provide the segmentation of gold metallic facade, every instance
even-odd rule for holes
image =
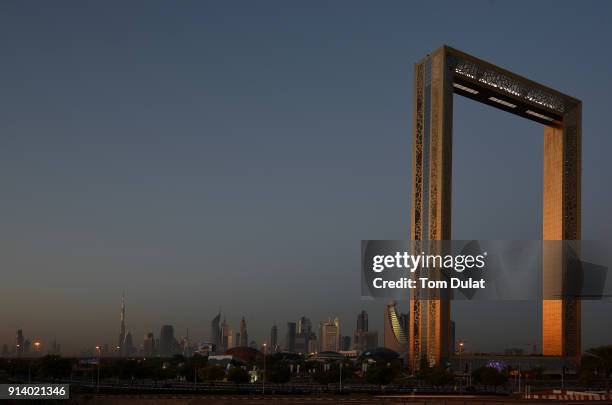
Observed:
[[[453,93],[459,94],[537,122],[544,124],[544,181],[543,240],[580,240],[581,102],[575,99],[444,45],[416,64],[414,68],[413,121],[413,178],[411,224],[411,240],[451,240],[452,135]],[[447,296],[416,290],[410,299],[410,327],[409,352],[411,367],[416,369],[424,362],[433,365],[448,357],[450,330],[450,301]],[[580,354],[580,301],[576,299],[544,300],[542,330],[543,354],[577,358]],[[548,248],[544,253],[544,290],[562,281],[564,268],[560,263],[563,252]]]

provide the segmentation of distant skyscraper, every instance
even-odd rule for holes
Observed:
[[[3,344],[2,349],[1,356],[6,358],[7,357],[9,356],[9,351],[8,346],[7,344]]]
[[[288,352],[295,352],[296,327],[296,323],[294,322],[287,322],[287,329],[285,341],[285,350]]]
[[[311,333],[309,340],[308,347],[308,353],[315,353],[319,351],[320,345],[320,344],[315,333]]]
[[[298,320],[297,327],[297,334],[296,332],[294,351],[298,353],[308,353],[309,349],[309,343],[310,337],[312,333],[312,324],[309,318],[303,316]]]
[[[343,351],[347,351],[351,349],[351,337],[349,336],[343,336],[341,342],[342,342],[341,346],[341,350]]]
[[[126,329],[125,308],[125,297],[123,292],[122,294],[121,301],[120,322],[121,320],[120,326],[120,330],[118,339],[119,355],[126,355],[126,351],[124,350],[126,333]]]
[[[154,335],[151,331],[145,335],[143,343],[143,349],[145,358],[146,357],[153,357],[155,353],[155,342]]]
[[[243,316],[241,321],[240,324],[240,346],[244,347],[248,347],[249,345],[248,335],[246,323],[244,316]]]
[[[20,356],[24,351],[25,340],[22,329],[18,329],[16,335],[16,342],[15,344],[17,356]]]
[[[300,333],[297,333],[295,336],[294,351],[297,353],[301,353],[303,354],[308,352],[308,344],[310,336],[308,333],[308,335]]]
[[[134,355],[136,350],[133,343],[133,339],[131,333],[128,331],[125,337],[124,346],[124,350],[123,352],[125,356],[130,356]]]
[[[401,354],[408,351],[408,336],[401,324],[396,308],[396,301],[392,301],[385,307],[384,320],[384,346]]]
[[[366,311],[362,310],[357,317],[357,322],[356,329],[354,334],[353,345],[354,349],[362,352],[375,347],[368,346],[368,342],[372,340],[371,334],[368,330],[369,327],[368,322],[368,315]],[[377,335],[376,338],[377,341]]]
[[[221,347],[218,352],[224,352],[235,346],[235,344],[238,340],[234,341],[234,333],[233,331],[227,322],[225,317],[220,326],[221,332]]]
[[[333,322],[331,318],[326,322],[320,322],[320,331],[319,335],[320,341],[320,351],[322,352],[329,351],[338,352],[340,348],[340,330],[339,319],[336,317]]]
[[[271,329],[270,342],[270,349],[273,353],[274,352],[278,351],[278,329],[276,325],[273,325]]]
[[[180,346],[180,351],[184,357],[191,357],[193,354],[193,350],[189,337],[189,329],[186,330],[186,335],[182,337],[181,338],[179,346]]]
[[[53,342],[52,343],[51,348],[48,354],[59,355],[61,354],[61,348],[56,339],[54,338]]]
[[[210,343],[212,343],[216,352],[222,352],[221,330],[220,323],[221,311],[215,316],[211,322],[210,329]]]
[[[310,334],[312,331],[312,324],[309,318],[303,316],[298,320],[297,327],[297,331],[295,331],[299,334]]]
[[[378,339],[378,331],[367,331],[366,334],[365,350],[372,350],[378,347],[379,346]]]
[[[357,320],[357,324],[356,331],[362,331],[366,332],[369,330],[368,321],[368,313],[364,310],[362,310],[358,315]]]
[[[337,345],[339,350],[341,346],[342,335],[341,334],[340,322],[339,317],[335,317],[334,320],[334,324],[336,325],[338,337],[338,341]]]
[[[164,325],[161,329],[159,343],[159,352],[162,357],[169,357],[174,354],[175,344],[174,330],[172,325]]]

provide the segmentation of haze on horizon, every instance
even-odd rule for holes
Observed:
[[[314,2],[205,2],[87,3],[72,1],[59,3],[8,2],[0,4],[0,48],[4,56],[0,116],[0,208],[4,213],[0,230],[0,344],[13,344],[17,327],[48,345],[55,336],[65,351],[76,352],[99,343],[115,344],[118,334],[121,291],[126,291],[127,323],[137,345],[149,330],[158,335],[162,324],[173,324],[177,337],[189,332],[195,341],[208,339],[209,323],[220,307],[236,331],[241,317],[246,316],[250,336],[260,342],[269,339],[270,326],[277,323],[281,339],[287,322],[306,314],[314,323],[339,315],[343,334],[352,335],[359,310],[369,311],[371,328],[381,331],[385,301],[360,300],[359,248],[361,239],[408,239],[411,172],[412,65],[443,42],[583,100],[583,239],[611,239],[612,174],[608,164],[612,143],[609,127],[612,55],[606,51],[611,33],[612,4],[593,2],[498,3],[494,2],[415,4],[391,0],[382,5],[358,1]],[[541,239],[542,126],[455,96],[453,199],[453,238],[458,239]],[[458,336],[474,350],[493,351],[530,345],[539,340],[539,304],[512,301],[490,305],[463,302],[452,305]],[[611,303],[586,303],[583,312],[583,348],[612,342]]]

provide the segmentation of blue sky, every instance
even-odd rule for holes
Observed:
[[[138,342],[143,334],[168,323],[200,340],[208,336],[208,324],[220,305],[235,329],[244,314],[253,338],[267,340],[271,324],[278,324],[283,335],[285,323],[305,314],[316,322],[338,314],[345,334],[352,334],[359,310],[368,309],[372,326],[381,330],[384,302],[361,302],[359,295],[359,240],[409,238],[412,86],[412,64],[445,43],[583,100],[583,239],[608,239],[612,227],[609,152],[612,148],[609,126],[612,57],[609,51],[611,5],[606,2],[382,2],[337,1],[289,2],[60,2],[25,1],[0,3],[0,50],[4,59],[0,79],[1,268],[0,307],[12,310],[0,312],[0,343],[12,343],[17,326],[48,341],[55,335],[69,350],[117,339],[121,290],[126,290],[129,327]],[[456,96],[454,113],[453,234],[454,239],[537,239],[541,238],[542,128],[536,124]],[[538,340],[539,305],[532,303],[501,303],[493,308],[463,302],[454,306],[458,335],[480,350],[498,350]],[[612,342],[608,303],[584,305],[585,346]],[[483,339],[482,324],[495,325],[487,334]]]

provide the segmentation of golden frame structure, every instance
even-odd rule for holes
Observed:
[[[411,240],[451,240],[452,145],[453,95],[458,94],[520,116],[544,125],[543,240],[580,240],[581,233],[581,101],[450,47],[442,46],[414,65],[413,122],[413,170],[411,233]],[[410,300],[410,319],[409,356],[410,366],[416,371],[424,361],[431,365],[438,364],[450,355],[450,299],[441,292],[435,297],[427,296],[426,292],[415,290]],[[543,304],[542,337],[542,353],[548,355],[579,359],[581,348],[580,299],[544,299]],[[558,259],[560,252],[544,251],[544,287],[561,282],[563,269]]]

